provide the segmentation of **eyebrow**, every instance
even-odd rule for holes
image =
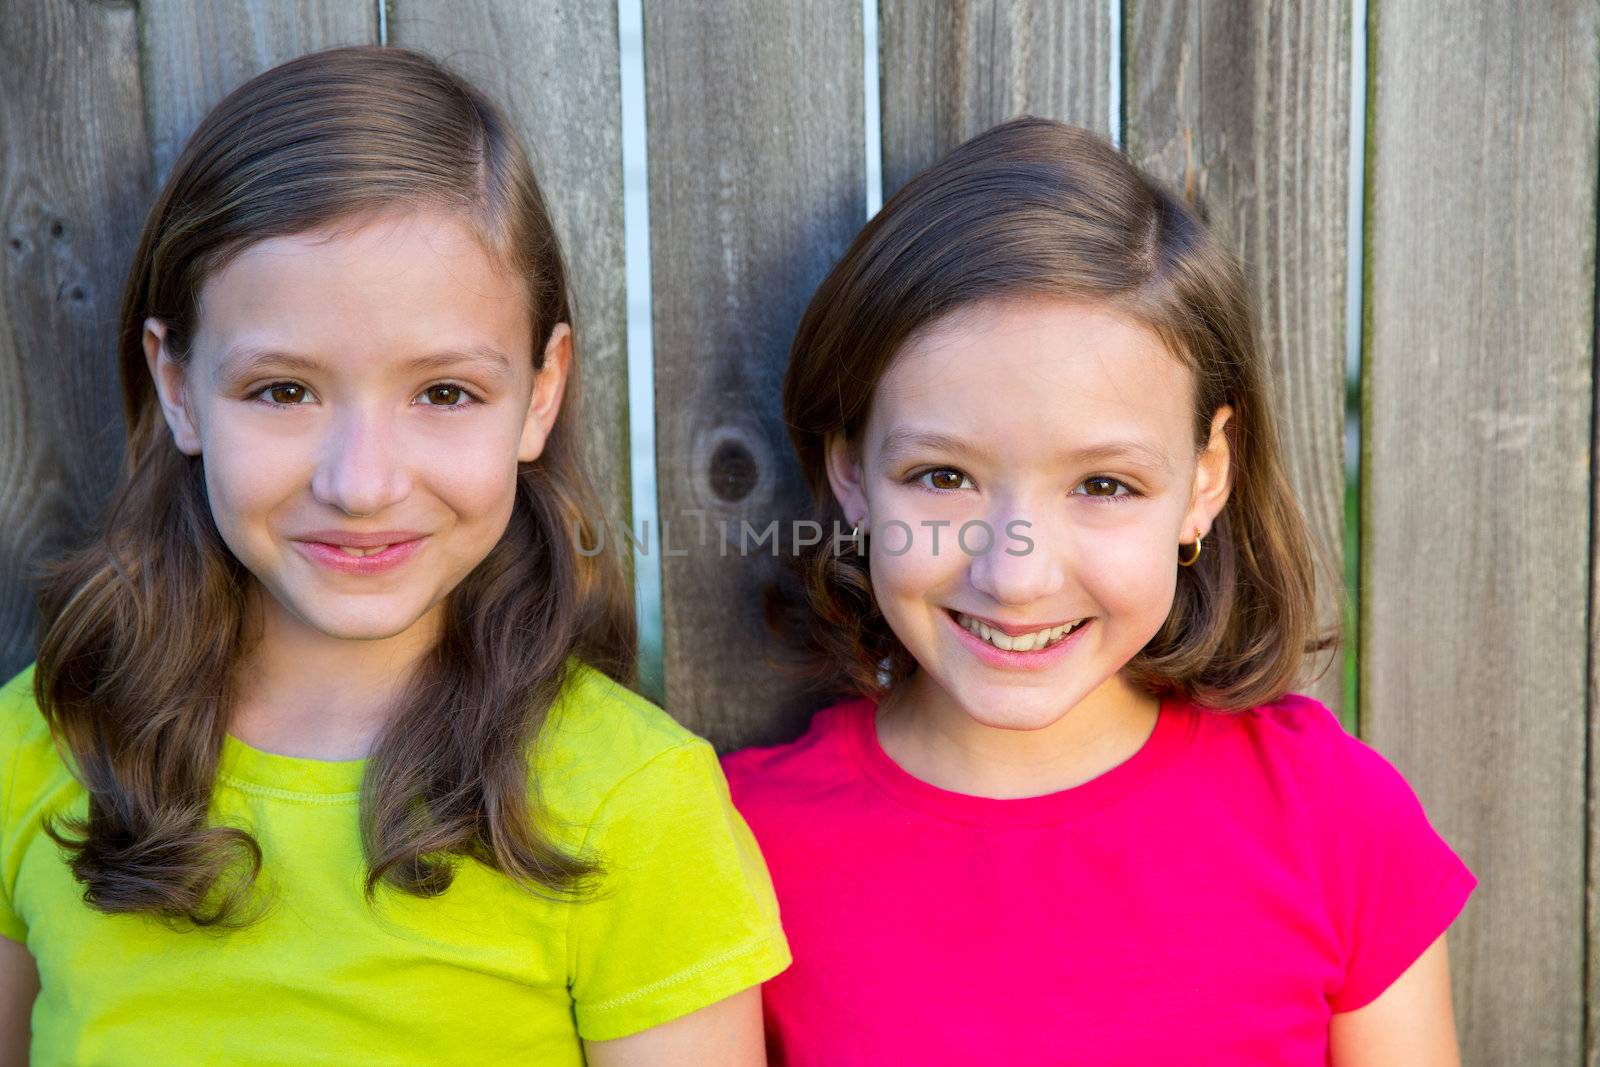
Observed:
[[[1094,462],[1114,460],[1129,460],[1146,465],[1164,473],[1170,473],[1170,464],[1164,452],[1145,442],[1131,439],[1099,442],[1076,449],[1061,450],[1059,459],[1080,462]],[[886,461],[905,452],[927,450],[985,458],[986,454],[983,449],[950,435],[911,429],[891,431],[885,438],[879,453],[881,461]]]
[[[267,368],[299,372],[311,372],[323,369],[325,365],[314,358],[296,352],[242,345],[232,349],[227,353],[218,369],[219,376],[225,378],[242,378]],[[488,345],[471,345],[457,349],[435,352],[412,359],[405,364],[406,369],[416,371],[431,371],[471,363],[494,375],[505,378],[510,376],[512,367],[509,357],[499,350]]]

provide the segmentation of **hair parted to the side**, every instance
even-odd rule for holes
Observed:
[[[1025,293],[1101,304],[1153,330],[1194,376],[1193,441],[1199,455],[1218,407],[1230,405],[1231,493],[1193,566],[1179,568],[1174,604],[1160,631],[1122,670],[1131,684],[1153,695],[1178,694],[1217,710],[1249,707],[1279,698],[1293,684],[1305,654],[1336,647],[1339,632],[1317,630],[1315,576],[1319,563],[1339,589],[1325,549],[1313,538],[1284,472],[1243,270],[1190,207],[1088,130],[1026,116],[1003,123],[965,142],[904,186],[864,228],[816,291],[797,329],[784,382],[783,415],[823,529],[849,525],[830,490],[823,457],[830,436],[859,441],[878,382],[907,340],[959,308]],[[783,603],[783,593],[769,596],[769,620],[799,636],[825,687],[880,697],[912,673],[917,664],[883,619],[871,592],[868,555],[826,537],[795,560],[806,604]]]
[[[48,570],[39,592],[42,630],[34,694],[90,796],[86,818],[51,827],[91,905],[109,913],[145,913],[180,924],[240,925],[254,918],[261,849],[245,829],[208,825],[207,813],[229,714],[250,575],[224,544],[209,512],[201,458],[182,455],[168,432],[141,345],[143,322],[152,316],[164,322],[173,359],[189,359],[202,283],[246,247],[262,239],[344,227],[379,209],[410,206],[458,210],[502,266],[525,281],[534,331],[529,359],[538,370],[554,326],[573,320],[561,250],[527,156],[502,110],[467,82],[425,54],[399,48],[351,47],[309,54],[275,67],[234,91],[206,116],[183,149],[146,220],[126,285],[117,342],[129,443],[122,478],[92,541]],[[441,637],[420,665],[367,761],[361,816],[370,896],[382,882],[423,897],[445,891],[461,858],[475,859],[540,892],[560,897],[583,891],[598,867],[555,846],[541,829],[537,790],[527,764],[531,746],[577,657],[626,685],[635,679],[636,637],[631,592],[615,550],[580,555],[577,544],[594,544],[603,511],[582,460],[580,359],[573,359],[560,416],[537,462],[520,464],[514,511],[502,539],[448,597]]]

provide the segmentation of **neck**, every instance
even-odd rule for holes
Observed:
[[[355,640],[328,637],[287,612],[257,585],[250,596],[244,627],[245,651],[236,669],[235,702],[230,712],[229,732],[252,747],[284,755],[331,760],[364,758],[391,715],[416,666],[436,640],[443,605],[438,605],[401,634],[379,639]]]
[[[1144,745],[1155,728],[1160,700],[1135,691],[1116,674],[1046,727],[1035,729],[1012,729],[987,725],[970,716],[926,671],[918,670],[879,705],[877,726],[879,740],[886,753],[909,774],[941,788],[969,795],[1005,799],[1045,795],[1081,785],[1127,760]]]

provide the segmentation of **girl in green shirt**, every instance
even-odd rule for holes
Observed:
[[[124,295],[118,351],[129,436],[125,472],[97,537],[50,572],[40,598],[44,629],[36,663],[0,691],[0,1060],[58,1064],[752,1064],[763,1062],[757,986],[789,963],[766,870],[707,744],[624,686],[634,671],[633,607],[617,556],[595,532],[601,510],[581,461],[577,360],[561,252],[527,159],[502,111],[427,56],[401,49],[353,48],[307,55],[266,72],[222,101],[195,131],[147,218]]]

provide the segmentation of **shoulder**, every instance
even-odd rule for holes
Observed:
[[[574,658],[564,688],[549,711],[535,745],[533,763],[538,796],[550,814],[560,821],[586,825],[603,803],[618,793],[632,793],[669,785],[673,776],[702,774],[704,766],[715,767],[715,754],[709,743],[682,725],[656,704],[588,664]]]
[[[1244,754],[1269,777],[1296,791],[1313,793],[1322,802],[1346,809],[1363,801],[1394,804],[1411,792],[1397,769],[1374,747],[1349,732],[1331,709],[1310,695],[1290,692],[1273,701],[1240,711],[1202,711],[1201,735],[1215,745]]]
[[[62,758],[33,693],[34,665],[30,664],[0,687],[0,771],[4,771],[3,787],[8,802],[13,795],[39,790],[51,779],[70,777],[70,771]]]
[[[1400,770],[1377,748],[1348,732],[1336,715],[1321,702],[1304,694],[1290,693],[1273,702],[1238,712],[1201,711],[1197,734],[1202,760],[1197,769],[1205,781],[1195,785],[1221,791],[1238,813],[1257,808],[1256,818],[1270,821],[1315,849],[1319,864],[1330,871],[1358,872],[1386,855],[1425,855],[1447,851],[1415,791]],[[1451,857],[1444,857],[1438,866],[1451,867]]]
[[[33,694],[34,664],[30,663],[0,687],[0,743],[4,744],[8,753],[18,744],[49,732]]]
[[[550,710],[540,742],[551,755],[580,753],[587,759],[602,759],[626,766],[642,762],[661,752],[684,743],[705,742],[656,704],[584,661],[574,658],[570,663],[566,685]]]
[[[1211,724],[1224,723],[1255,745],[1270,746],[1276,751],[1286,753],[1313,753],[1345,732],[1335,713],[1319,700],[1303,693],[1289,692],[1274,700],[1243,709],[1225,710],[1208,709],[1193,705]]]
[[[1196,732],[1197,747],[1214,761],[1240,760],[1260,774],[1295,790],[1328,788],[1330,781],[1347,775],[1346,764],[1363,762],[1362,752],[1377,756],[1365,744],[1347,732],[1335,713],[1319,700],[1305,694],[1289,692],[1272,701],[1244,709],[1218,710],[1189,705],[1199,721]]]
[[[833,704],[815,713],[806,732],[796,740],[780,745],[751,747],[724,756],[722,762],[734,800],[742,812],[754,819],[769,809],[809,805],[826,794],[833,793],[854,777],[853,763],[849,756],[850,734],[864,716],[871,714],[873,705],[863,697]]]

